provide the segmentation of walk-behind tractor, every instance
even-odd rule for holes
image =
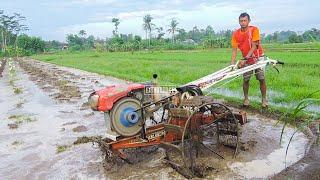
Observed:
[[[236,77],[250,71],[260,68],[264,68],[268,65],[274,65],[282,63],[265,57],[260,59],[256,64],[244,67],[239,67],[240,61],[235,65],[231,65],[221,70],[180,87],[167,90],[157,85],[156,80],[150,83],[118,85],[109,86],[101,90],[92,93],[89,98],[89,102],[93,110],[105,112],[105,119],[107,126],[106,138],[99,142],[100,146],[104,147],[108,156],[117,156],[129,162],[128,157],[129,155],[125,153],[127,149],[132,148],[144,147],[158,145],[164,148],[166,152],[166,162],[186,177],[203,176],[202,170],[206,161],[207,157],[211,154],[223,159],[225,157],[217,151],[217,148],[222,145],[233,149],[233,155],[235,156],[238,150],[241,125],[246,122],[246,113],[242,111],[235,112],[225,105],[217,102],[210,96],[204,96],[202,91],[210,87],[219,82]],[[156,74],[153,79],[157,79]]]

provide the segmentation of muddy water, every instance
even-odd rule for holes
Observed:
[[[4,179],[18,179],[22,178],[31,179],[52,178],[56,179],[87,176],[103,176],[103,173],[91,172],[88,169],[89,165],[101,159],[99,150],[92,148],[90,144],[86,144],[78,146],[72,146],[73,141],[79,136],[86,135],[95,135],[103,133],[104,125],[103,121],[99,120],[99,113],[91,114],[91,110],[80,110],[82,104],[85,99],[79,99],[70,103],[59,103],[50,97],[50,93],[46,93],[38,86],[34,82],[29,80],[29,76],[19,68],[18,64],[15,64],[17,69],[14,82],[14,86],[22,90],[22,94],[15,94],[12,85],[9,84],[9,73],[7,67],[0,82],[0,106],[1,110],[0,117],[0,162],[0,177]],[[28,117],[36,119],[32,122],[22,122],[17,129],[9,129],[8,124],[13,123],[17,120],[12,116],[19,116],[26,119]],[[88,131],[84,132],[73,132],[73,128],[81,125],[87,126]],[[66,152],[60,153],[56,153],[58,146],[68,145]],[[70,78],[65,75],[61,75],[66,80]],[[54,88],[49,90],[54,92]],[[17,104],[20,104],[18,109]]]
[[[282,93],[271,89],[269,91],[268,89],[268,94],[269,104],[275,107],[279,107],[282,108],[282,107],[294,109],[297,105],[297,103],[291,102],[277,102],[279,101],[274,99],[278,99],[281,98],[285,99],[285,94]],[[219,94],[230,97],[236,98],[243,97],[242,91],[236,91],[225,88],[219,87],[221,88],[212,88],[208,90],[208,93],[213,94]],[[320,106],[315,104],[313,105],[307,106],[305,110],[310,112],[313,113],[319,113],[320,111]],[[255,96],[250,96],[250,100],[252,101],[261,102],[261,97]]]
[[[289,147],[287,157],[285,156],[286,150],[287,145],[291,136],[294,132],[293,128],[287,128],[285,134],[283,137],[281,145],[279,143],[280,139],[279,135],[281,131],[282,125],[275,126],[274,121],[270,119],[266,119],[262,117],[256,116],[251,116],[250,122],[244,126],[242,138],[241,142],[247,142],[245,146],[249,145],[248,149],[249,153],[242,151],[239,158],[244,160],[241,162],[233,162],[228,164],[228,167],[234,172],[246,178],[261,178],[270,177],[286,168],[286,166],[289,166],[301,159],[305,154],[305,150],[309,148],[308,140],[304,134],[300,132],[296,133]],[[260,123],[258,119],[263,119],[264,123]]]
[[[8,65],[4,71],[3,76],[0,80],[0,163],[0,179],[103,179],[183,179],[181,175],[167,165],[163,163],[164,153],[162,149],[153,148],[131,151],[132,155],[139,161],[135,164],[131,165],[121,162],[115,164],[106,170],[104,168],[102,154],[98,148],[90,143],[77,145],[72,145],[77,137],[103,135],[105,131],[105,126],[102,112],[92,112],[85,104],[87,98],[93,89],[98,89],[110,84],[123,83],[127,82],[116,79],[100,76],[95,74],[69,68],[61,67],[27,59],[23,59],[21,64],[16,63],[16,73],[13,85],[9,83],[9,76]],[[291,134],[294,130],[290,128],[286,131],[282,145],[279,146],[280,126],[275,126],[274,120],[255,115],[249,115],[249,121],[243,128],[240,152],[236,159],[218,160],[213,156],[208,158],[208,162],[216,162],[215,171],[209,172],[207,178],[219,178],[223,179],[230,178],[253,178],[270,177],[284,169],[286,164],[288,166],[302,158],[308,145],[308,140],[303,133],[296,134],[290,147],[289,153],[285,165],[284,158],[286,145]],[[13,124],[22,119],[17,128],[11,129],[7,124]],[[14,88],[21,88],[21,94],[14,93]],[[66,88],[72,92],[66,95]],[[57,153],[58,149],[63,152]]]

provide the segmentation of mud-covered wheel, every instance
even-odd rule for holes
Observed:
[[[218,147],[220,143],[223,143],[221,137],[225,135],[224,133],[230,133],[231,137],[227,137],[233,139],[234,144],[228,144],[230,145],[234,145],[235,151],[235,155],[237,150],[239,137],[238,125],[238,121],[230,109],[224,105],[219,103],[209,103],[196,108],[198,109],[190,115],[186,123],[182,135],[181,145],[181,149],[182,157],[184,165],[184,170],[189,176],[194,177],[204,177],[206,174],[208,169],[213,169],[210,165],[208,157],[215,155],[216,156],[223,159],[224,158],[218,151]],[[199,114],[201,114],[209,116],[213,116],[215,120],[211,123],[200,124],[201,122]]]
[[[212,113],[219,118],[215,121],[217,132],[217,137],[218,143],[230,148],[234,149],[234,157],[235,157],[238,151],[240,132],[240,125],[239,121],[232,112],[231,109],[226,106],[222,104],[215,104],[212,109]]]
[[[141,110],[136,112],[136,110],[141,108],[141,102],[138,100],[134,98],[130,97],[126,97],[121,99],[114,105],[114,106],[110,113],[110,118],[111,126],[112,130],[116,131],[119,135],[124,136],[131,136],[135,135],[140,132],[142,127],[141,125],[142,119],[141,114]]]

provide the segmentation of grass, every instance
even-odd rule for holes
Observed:
[[[21,88],[17,87],[12,88],[14,89],[14,94],[21,94],[23,92]]]
[[[14,122],[17,126],[18,128],[21,124],[25,123],[28,123],[37,121],[38,120],[34,117],[32,117],[28,115],[12,115],[8,117],[9,120],[13,120]]]
[[[15,85],[15,81],[17,80],[16,76],[16,72],[14,63],[12,59],[13,58],[9,58],[8,62],[9,66],[9,86],[10,84],[13,88],[14,95],[15,93],[16,95],[19,94],[23,93],[23,92],[22,88],[16,87]]]
[[[65,151],[72,146],[68,145],[57,145],[56,152],[57,154]]]
[[[11,145],[15,146],[23,144],[23,141],[19,140],[15,140],[14,143],[13,141]]]
[[[310,49],[315,49],[320,50],[320,44],[319,42],[315,42],[311,43],[310,42],[306,43],[296,43],[288,44],[278,43],[268,44],[264,44],[264,47],[267,48],[293,48]]]
[[[131,52],[115,52],[111,53],[107,52],[99,53],[93,51],[81,52],[62,52],[54,54],[35,55],[33,58],[55,64],[80,69],[87,71],[115,77],[136,82],[141,82],[151,80],[152,74],[157,73],[161,84],[166,84],[179,86],[209,74],[229,65],[230,63],[231,49],[212,49],[210,50],[175,51],[136,52],[132,54]],[[319,43],[282,45],[278,44],[271,45],[267,45],[265,52],[266,55],[273,59],[277,59],[285,62],[284,66],[279,68],[280,72],[279,74],[271,68],[267,69],[266,76],[269,95],[269,99],[275,104],[284,104],[284,106],[289,106],[298,102],[306,96],[316,90],[320,89],[320,48]],[[224,86],[223,87],[237,94],[233,97],[239,100],[242,99],[242,78],[237,78],[236,80]],[[253,76],[251,82],[249,94],[254,97],[257,102],[260,96],[259,85]],[[311,48],[318,49],[319,51],[282,51],[283,46],[291,48]],[[313,98],[320,98],[319,94]],[[218,93],[218,95],[225,96],[224,94]]]

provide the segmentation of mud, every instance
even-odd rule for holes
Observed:
[[[310,149],[307,153],[303,158],[293,165],[280,172],[280,173],[273,177],[272,179],[320,179],[320,148],[319,129],[318,129],[320,125],[316,124],[318,127],[313,126],[311,129],[312,129],[312,133],[317,136],[318,136],[317,139],[314,139],[314,143],[311,145]]]
[[[140,148],[125,151],[131,155],[130,160],[136,164],[129,164],[119,159],[115,162],[111,162],[105,159],[97,144],[92,144],[92,138],[101,138],[105,132],[103,113],[97,112],[92,112],[87,103],[87,98],[92,91],[113,84],[126,83],[125,81],[69,68],[63,67],[23,58],[18,63],[14,62],[16,69],[16,78],[12,84],[23,91],[19,94],[15,94],[13,89],[9,82],[9,68],[4,69],[3,76],[0,80],[0,130],[0,177],[6,179],[102,179],[185,179],[163,161],[164,155],[164,150],[158,147]],[[286,145],[294,128],[290,127],[285,131],[283,143],[279,145],[281,125],[275,126],[275,120],[258,115],[249,114],[248,123],[243,126],[240,151],[236,159],[228,158],[222,160],[214,156],[208,156],[205,162],[204,171],[208,171],[206,178],[234,179],[253,178],[270,178],[301,159],[309,148],[309,140],[302,132],[296,134],[290,147],[288,157],[284,161]],[[17,129],[12,129],[7,125],[14,122],[14,118],[8,118],[19,115],[26,117],[35,118],[37,121],[21,123]],[[226,155],[229,153],[227,148],[218,150]]]
[[[72,129],[73,132],[86,132],[88,130],[86,126],[81,125],[79,126],[78,126]]]
[[[100,140],[101,140],[102,137],[100,136],[94,136],[92,137],[84,136],[82,137],[78,137],[76,141],[73,142],[74,145],[82,144],[90,142],[96,142]]]
[[[0,64],[0,77],[2,77],[2,74],[6,64],[6,61],[8,60],[4,59],[3,59]]]
[[[17,129],[18,128],[18,124],[14,123],[9,123],[8,125],[9,129]]]
[[[105,174],[98,169],[88,167],[100,167],[101,163],[101,154],[100,150],[93,148],[91,144],[82,144],[74,147],[73,142],[79,137],[85,135],[90,136],[94,136],[103,134],[105,129],[104,121],[102,117],[102,113],[96,112],[90,116],[84,116],[93,112],[89,109],[80,111],[80,107],[86,102],[88,96],[93,89],[97,89],[109,84],[122,82],[111,79],[99,77],[94,75],[76,71],[72,74],[67,70],[62,70],[56,66],[40,63],[36,61],[28,61],[26,60],[19,63],[14,62],[15,68],[15,78],[11,81],[8,65],[4,70],[3,76],[0,80],[0,107],[1,111],[0,116],[0,175],[1,179],[77,179],[85,177],[91,177],[98,178],[105,177]],[[73,129],[82,125],[87,128],[87,132],[73,132]],[[13,86],[23,90],[20,94],[14,94]],[[105,84],[93,84],[90,80],[98,80]],[[66,86],[71,89],[73,93],[66,92]],[[24,143],[17,145],[12,143],[17,141]],[[18,119],[22,120],[21,124],[15,124]],[[62,152],[56,154],[58,146]],[[30,122],[29,118],[37,120]],[[87,78],[81,80],[82,75]],[[61,148],[65,146],[69,148]]]

